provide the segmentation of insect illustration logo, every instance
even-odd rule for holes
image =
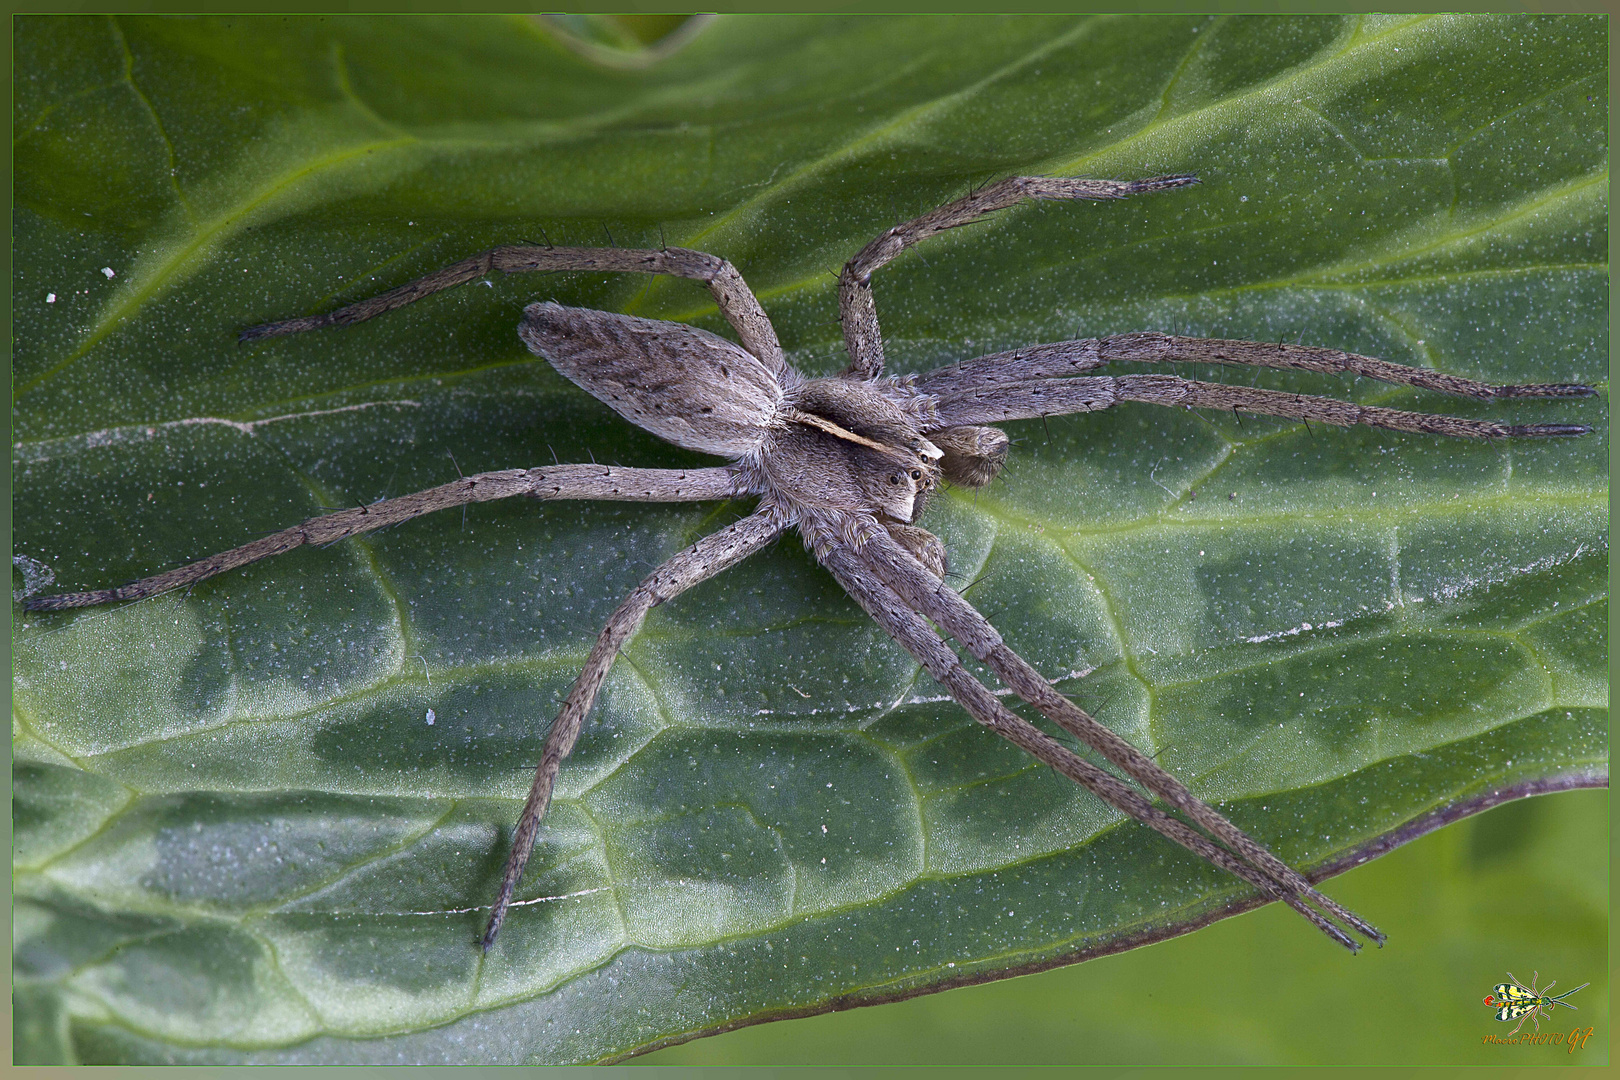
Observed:
[[[1591,984],[1583,984],[1554,997],[1548,993],[1556,984],[1555,980],[1539,990],[1534,987],[1540,973],[1535,971],[1528,987],[1518,981],[1512,973],[1508,972],[1508,982],[1497,984],[1482,1003],[1497,1010],[1495,1019],[1500,1022],[1519,1021],[1509,1037],[1519,1032],[1525,1020],[1532,1020],[1538,1032],[1540,1018],[1544,1013],[1549,1014],[1561,1005],[1571,1009],[1576,1009],[1564,999]]]

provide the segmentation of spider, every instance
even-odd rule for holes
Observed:
[[[1130,181],[1053,177],[1008,177],[881,234],[846,264],[839,278],[840,321],[851,363],[836,376],[807,377],[788,363],[765,311],[735,268],[724,259],[692,250],[508,246],[493,249],[377,296],[328,313],[254,327],[239,334],[244,342],[365,320],[496,270],[642,272],[694,279],[707,285],[741,345],[695,327],[543,302],[526,306],[518,334],[529,349],[626,419],[677,446],[730,459],[726,465],[692,469],[653,469],[571,464],[480,473],[416,493],[320,516],[245,545],[120,587],[27,599],[28,610],[55,610],[153,596],[300,546],[334,542],[452,506],[512,497],[670,502],[758,498],[754,513],[696,542],[657,568],[612,612],[548,733],[480,947],[489,950],[502,926],[559,774],[616,656],[653,608],[745,559],[793,528],[848,594],[979,722],[1119,810],[1291,907],[1351,952],[1361,947],[1351,931],[1382,945],[1381,932],[1322,893],[1129,743],[1076,706],[1007,645],[983,615],[946,583],[944,543],[915,523],[941,482],[978,489],[994,480],[1008,456],[1009,438],[991,423],[1105,409],[1124,401],[1260,413],[1299,420],[1479,439],[1576,436],[1589,429],[1576,423],[1515,425],[1357,405],[1328,398],[1191,380],[1168,374],[1088,375],[1110,361],[1232,364],[1343,373],[1474,398],[1575,397],[1595,392],[1584,385],[1488,385],[1459,377],[1324,348],[1142,333],[1033,345],[899,378],[887,376],[870,277],[909,246],[1025,200],[1110,200],[1197,184],[1196,175],[1180,174]],[[964,667],[942,631],[991,670],[1004,685],[1125,775],[1103,770],[1021,717]]]

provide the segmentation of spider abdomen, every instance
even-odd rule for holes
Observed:
[[[754,356],[724,338],[691,326],[545,302],[528,305],[518,330],[529,350],[547,360],[560,373],[636,425],[680,447],[735,458],[757,450],[779,410],[784,391],[773,374]]]

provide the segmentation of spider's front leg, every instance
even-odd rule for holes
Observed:
[[[1103,410],[1124,401],[1267,415],[1337,426],[1362,425],[1403,432],[1476,439],[1577,437],[1591,431],[1586,424],[1512,424],[1362,405],[1331,398],[1220,383],[1201,382],[1172,375],[1140,375],[1052,378],[992,385],[945,394],[936,399],[935,407],[939,423],[970,424],[1037,418]],[[1554,396],[1586,396],[1563,392]]]
[[[1143,193],[1196,184],[1199,180],[1189,173],[1128,181],[1118,181],[1063,177],[1011,177],[992,184],[901,225],[893,227],[867,245],[843,267],[839,285],[840,319],[850,361],[846,377],[872,379],[882,373],[884,362],[883,343],[871,290],[871,275],[907,248],[941,232],[982,219],[987,215],[1026,200],[1113,200]]]
[[[948,365],[917,376],[912,386],[937,397],[1010,384],[1083,375],[1111,362],[1219,364],[1350,375],[1477,399],[1587,397],[1596,391],[1584,384],[1489,384],[1445,372],[1411,366],[1328,348],[1287,343],[1191,338],[1144,330],[1107,337],[1036,344]]]
[[[936,578],[943,579],[947,570],[946,549],[940,538],[922,528],[904,524],[884,523],[884,527],[892,538]]]
[[[667,601],[769,545],[784,529],[780,515],[768,506],[699,541],[667,561],[641,582],[610,616],[548,733],[531,788],[514,833],[512,847],[480,946],[486,952],[493,943],[506,916],[514,892],[536,840],[539,823],[550,802],[560,764],[571,751],[602,684],[620,651],[641,625],[651,608]]]

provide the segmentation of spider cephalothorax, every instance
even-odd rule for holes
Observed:
[[[940,482],[981,488],[998,475],[1010,444],[995,422],[1104,409],[1125,401],[1262,413],[1301,420],[1473,438],[1572,436],[1588,429],[1567,423],[1514,425],[1358,405],[1338,400],[1154,374],[1088,375],[1109,361],[1239,364],[1340,373],[1477,398],[1570,397],[1594,392],[1581,385],[1496,386],[1325,348],[1179,337],[1152,332],[1034,345],[898,379],[883,375],[883,348],[870,286],[871,274],[911,244],[1025,199],[1110,199],[1197,183],[1189,174],[1128,182],[1046,177],[1010,177],[884,233],[849,261],[840,278],[840,317],[851,364],[839,375],[810,379],[789,365],[760,304],[729,262],[700,252],[521,246],[496,248],[377,297],[322,315],[256,327],[241,333],[244,341],[360,321],[493,271],[614,271],[670,274],[706,283],[741,344],[686,325],[540,302],[526,307],[518,334],[534,353],[631,422],[678,446],[730,459],[725,466],[681,470],[562,465],[476,474],[422,492],[318,517],[255,542],[120,588],[34,598],[25,607],[52,610],[150,596],[304,544],[337,541],[446,507],[513,496],[678,502],[756,496],[757,511],[680,552],[648,576],[609,618],[549,732],[482,942],[488,950],[503,923],[557,777],[616,655],[651,609],[796,530],[847,592],[980,722],[1130,816],[1294,908],[1343,946],[1359,947],[1349,930],[1381,942],[1380,932],[1324,895],[1135,748],[1068,700],[1005,643],[985,618],[945,582],[945,545],[915,522]],[[1128,781],[1091,763],[1014,713],[967,669],[939,632],[952,636],[1012,691],[1130,777]]]

